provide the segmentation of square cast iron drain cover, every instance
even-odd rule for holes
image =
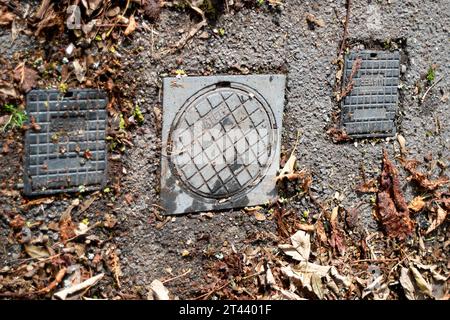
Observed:
[[[346,132],[352,137],[357,138],[385,137],[394,136],[396,132],[395,119],[397,110],[400,58],[399,52],[367,51],[353,52],[346,57],[345,64],[345,79],[349,79],[353,66],[358,58],[362,59],[360,67],[353,78],[354,82],[353,88],[349,94],[345,97],[342,103],[341,123]]]
[[[106,178],[106,168],[107,154],[105,140],[105,132],[107,115],[105,108],[107,104],[106,94],[96,90],[75,90],[69,91],[65,94],[55,90],[33,90],[28,93],[27,98],[28,128],[25,138],[25,154],[24,191],[26,195],[39,195],[99,189],[104,183]]]
[[[252,75],[250,76],[221,76],[201,77],[165,78],[163,82],[163,113],[161,175],[161,200],[166,214],[178,214],[188,212],[205,211],[250,206],[264,203],[276,196],[275,178],[279,165],[281,129],[285,90],[285,75]]]

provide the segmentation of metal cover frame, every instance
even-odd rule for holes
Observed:
[[[346,57],[344,69],[345,79],[348,79],[352,70],[353,64],[358,57],[362,57],[362,62],[360,67],[353,78],[354,84],[352,90],[343,100],[341,104],[341,126],[344,128],[348,135],[354,138],[363,138],[386,137],[394,136],[396,132],[396,125],[395,121],[397,112],[398,100],[398,90],[400,71],[400,55],[399,51],[390,52],[371,50],[363,50],[365,51],[352,52]]]
[[[66,94],[55,90],[32,90],[27,95],[27,110],[28,118],[27,123],[29,127],[25,135],[24,184],[24,193],[28,196],[46,195],[67,192],[80,192],[79,186],[84,186],[84,191],[97,190],[106,184],[107,157],[106,136],[107,117],[106,108],[108,101],[107,96],[103,91],[86,89],[68,90]],[[40,126],[40,131],[33,130],[31,124],[32,116],[36,124]],[[91,154],[91,159],[83,154],[88,149]],[[60,150],[65,150],[63,154]]]
[[[275,179],[279,165],[281,132],[286,80],[285,75],[249,75],[245,76],[219,76],[174,78],[168,77],[163,79],[163,114],[161,170],[161,202],[166,214],[179,214],[192,212],[227,209],[262,204],[275,197],[277,193]],[[200,178],[199,184],[191,183],[183,168],[177,165],[178,154],[172,153],[172,134],[176,129],[185,130],[190,125],[194,126],[190,119],[211,121],[211,126],[222,126],[219,136],[211,140],[222,139],[227,140],[229,129],[236,129],[242,137],[236,143],[247,137],[244,127],[249,124],[259,135],[258,126],[252,119],[259,119],[272,127],[267,136],[261,134],[273,147],[267,153],[267,163],[264,163],[264,155],[254,153],[250,143],[246,141],[247,151],[252,152],[259,165],[261,159],[260,173],[254,170],[257,166],[251,164],[251,170],[246,172],[245,165],[235,171],[230,169],[230,164],[225,165],[222,170],[216,169],[214,160],[208,156],[208,172],[196,165],[194,160],[199,153],[204,155],[209,146],[202,146],[198,154],[187,153],[187,160],[196,171],[192,174]],[[233,122],[226,131],[222,124],[227,117]],[[217,148],[220,159],[225,158],[222,148]],[[250,97],[246,100],[236,101],[237,97]],[[212,180],[220,185],[215,187],[208,182]],[[228,177],[221,178],[222,172],[228,172]],[[209,99],[218,99],[213,104]],[[197,143],[195,133],[193,143]],[[227,101],[235,100],[235,104]],[[266,140],[260,139],[259,144]],[[206,135],[211,133],[206,129]],[[255,113],[258,117],[252,118]]]

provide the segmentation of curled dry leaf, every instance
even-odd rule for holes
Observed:
[[[363,298],[372,293],[374,300],[385,300],[389,297],[390,292],[389,288],[387,284],[384,280],[384,276],[380,275],[370,284],[365,288],[363,292],[362,297]]]
[[[131,17],[130,15],[129,23],[125,31],[124,32],[125,35],[127,36],[134,32],[137,26],[137,24],[133,15]]]
[[[400,148],[400,151],[402,155],[406,155],[408,152],[407,148],[406,147],[406,139],[400,134],[397,135],[397,140],[399,144]]]
[[[412,233],[414,227],[414,223],[410,218],[407,204],[401,191],[400,183],[398,177],[398,172],[394,165],[388,158],[386,150],[383,150],[383,169],[380,177],[379,190],[377,197],[377,205],[376,216],[383,226],[388,236],[396,238],[403,239]]]
[[[446,185],[450,183],[450,179],[446,177],[441,177],[437,179],[433,180],[428,179],[427,175],[417,170],[417,166],[420,162],[416,160],[403,160],[402,163],[406,171],[410,173],[408,180],[418,183],[421,187],[431,191],[433,191],[442,186]]]
[[[411,277],[408,269],[403,267],[402,266],[399,280],[404,290],[405,295],[407,299],[411,300],[415,300],[416,299],[415,294],[415,290],[412,277]]]
[[[266,216],[262,213],[260,211],[256,211],[254,214],[256,220],[260,221],[264,221],[266,220]]]
[[[297,159],[295,155],[295,148],[294,148],[288,160],[283,167],[276,179],[276,181],[280,181],[281,180],[287,176],[294,173],[295,169],[294,170],[295,164]]]
[[[86,68],[84,64],[82,65],[79,60],[74,60],[73,63],[74,71],[77,79],[80,83],[84,82],[86,73]]]
[[[25,245],[25,250],[28,255],[32,258],[45,258],[49,256],[49,251],[44,247],[33,245]]]
[[[432,297],[432,291],[431,286],[425,279],[421,274],[415,267],[411,265],[410,268],[409,268],[414,278],[416,284],[419,290],[424,294],[430,297]]]
[[[286,244],[280,244],[278,247],[283,250],[284,253],[291,257],[295,260],[300,261],[307,261],[309,258],[311,248],[310,239],[310,235],[304,231],[300,230],[290,237],[292,245]]]
[[[337,218],[338,220],[339,207],[334,207],[336,208],[333,208],[330,220],[331,228],[331,234],[330,245],[338,252],[342,255],[344,255],[346,250],[344,239],[342,231],[339,227]]]
[[[417,196],[412,200],[408,206],[409,209],[415,212],[419,212],[420,211],[424,208],[426,204],[424,200],[424,197],[420,196]]]
[[[436,219],[434,219],[429,227],[426,231],[426,234],[428,234],[433,231],[445,221],[448,212],[446,210],[442,209],[442,207],[438,205],[436,212]]]
[[[280,268],[281,273],[289,279],[293,284],[299,288],[304,288],[310,292],[315,294],[319,297],[323,297],[323,279],[326,279],[328,286],[335,287],[339,293],[339,289],[336,284],[335,280],[346,288],[350,286],[351,282],[348,278],[340,275],[339,274],[335,267],[329,266],[324,266],[304,261],[293,267],[290,265]]]

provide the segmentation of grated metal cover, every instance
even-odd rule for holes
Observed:
[[[354,138],[360,138],[383,137],[394,136],[396,132],[395,119],[397,110],[400,60],[400,55],[398,51],[394,52],[374,51],[363,51],[359,52],[352,52],[346,57],[345,64],[345,79],[349,79],[353,65],[357,58],[361,58],[362,61],[359,69],[353,77],[354,83],[352,91],[342,100],[341,124],[347,133]]]
[[[260,75],[256,76],[231,76],[172,78],[164,78],[163,154],[162,158],[161,197],[162,203],[168,214],[221,209],[259,204],[263,203],[276,195],[275,178],[279,163],[279,146],[281,122],[284,99],[285,77],[280,75]]]
[[[105,140],[107,95],[99,90],[72,90],[64,94],[54,90],[33,90],[27,94],[27,105],[28,123],[30,127],[26,132],[25,139],[24,194],[29,195],[42,195],[63,192],[75,192],[83,190],[94,190],[99,188],[105,183],[106,177],[107,154]]]

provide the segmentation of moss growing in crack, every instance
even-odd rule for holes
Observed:
[[[136,105],[133,114],[134,118],[139,125],[142,125],[144,122],[144,116],[143,116],[141,111],[138,105]]]
[[[435,80],[436,76],[435,70],[432,65],[431,67],[430,65],[430,69],[429,67],[426,78],[427,79],[429,83],[431,83]]]

